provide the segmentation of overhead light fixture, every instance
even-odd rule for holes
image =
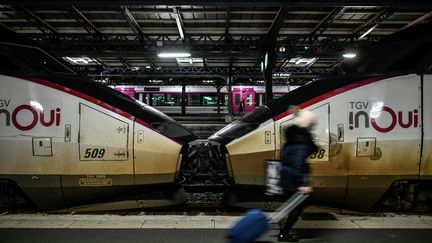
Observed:
[[[318,59],[317,57],[313,57],[315,58],[311,58],[305,65],[306,66],[310,66],[314,64]]]
[[[179,12],[179,8],[177,7],[173,7],[174,14],[176,22],[177,28],[178,28],[179,34],[182,40],[186,39],[185,38],[183,29],[182,20]]]
[[[158,57],[165,58],[183,58],[190,57],[191,55],[190,53],[186,52],[160,52],[162,53],[158,53]]]
[[[181,63],[187,63],[191,64],[196,63],[203,63],[203,58],[177,58],[178,62]]]
[[[356,57],[356,54],[352,52],[347,52],[349,53],[344,53],[343,56],[345,58],[351,59]]]
[[[94,62],[93,60],[87,57],[63,57],[63,59],[68,61],[69,63],[79,65],[86,65],[92,62]]]
[[[298,57],[294,58],[291,58],[289,61],[290,66],[293,66],[294,64],[298,66],[309,66],[315,63],[315,62],[319,59],[315,57],[311,58],[307,58]]]
[[[359,37],[359,40],[363,39],[365,37],[379,25],[377,24],[375,25],[368,30],[362,35]]]

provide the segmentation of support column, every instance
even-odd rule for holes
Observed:
[[[220,115],[220,109],[221,103],[220,105],[221,97],[221,92],[220,94],[221,86],[219,85],[216,86],[217,92],[217,113],[219,117]]]
[[[232,81],[232,76],[228,76],[226,80],[226,84],[228,95],[228,100],[227,104],[228,108],[228,115],[233,115],[232,104],[232,91],[231,87]]]
[[[151,106],[151,99],[150,94],[145,94],[146,98],[146,103],[145,101],[146,104]]]
[[[186,91],[186,86],[184,81],[182,81],[182,87],[181,104],[181,115],[184,116],[186,115],[186,104],[187,100]]]

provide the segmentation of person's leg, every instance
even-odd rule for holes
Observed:
[[[295,224],[302,213],[303,211],[304,206],[303,203],[301,204],[290,212],[287,217],[287,220],[284,226],[280,231],[278,239],[280,241],[284,241],[295,242],[299,240],[293,237],[293,236],[289,234],[289,232],[294,224]]]
[[[292,227],[298,220],[299,216],[302,214],[303,210],[303,206],[301,205],[298,206],[298,207],[294,209],[289,213],[285,224],[281,232],[288,233],[289,231]]]

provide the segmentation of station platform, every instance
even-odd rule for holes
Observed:
[[[202,214],[190,215],[161,215],[142,213],[131,215],[119,215],[105,214],[101,215],[83,214],[14,214],[3,213],[0,217],[0,238],[2,243],[11,242],[136,242],[229,242],[226,238],[228,229],[242,216],[238,215],[230,216],[206,215]],[[303,217],[298,221],[294,228],[294,233],[301,242],[369,242],[429,242],[432,238],[432,216],[424,215],[409,215],[389,213],[377,215],[359,215],[331,213],[305,213]],[[277,242],[278,225],[274,225],[271,230],[259,238],[257,242]]]

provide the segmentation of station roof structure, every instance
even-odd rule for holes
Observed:
[[[262,66],[266,64],[268,51],[274,51],[275,59],[272,63],[273,83],[301,85],[321,76],[344,73],[343,65],[346,61],[342,55],[348,50],[354,51],[360,47],[366,47],[383,38],[431,19],[432,15],[432,0],[387,0],[375,1],[311,0],[259,1],[255,0],[187,1],[115,1],[111,0],[67,1],[44,0],[40,1],[6,1],[0,5],[0,28],[3,33],[14,34],[33,41],[65,62],[80,74],[89,76],[97,80],[110,83],[147,84],[151,83],[170,84],[185,82],[200,84],[223,82],[229,75],[237,83],[258,84],[263,82]],[[191,53],[191,57],[175,58],[162,58],[157,55],[166,51],[183,51]]]

